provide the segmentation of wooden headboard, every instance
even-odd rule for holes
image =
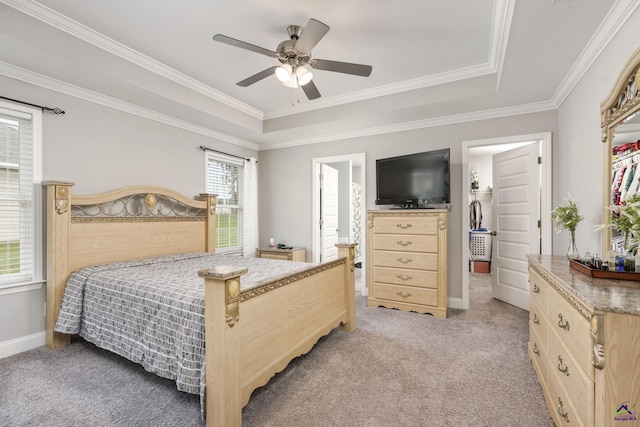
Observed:
[[[172,190],[154,186],[134,186],[92,196],[72,196],[70,189],[74,184],[69,182],[53,181],[44,181],[42,185],[46,188],[47,308],[46,314],[47,346],[52,349],[68,345],[70,337],[53,331],[60,307],[67,279],[71,272],[85,266],[177,253],[200,252],[215,252],[216,206],[216,194],[200,194],[197,200],[191,200]]]

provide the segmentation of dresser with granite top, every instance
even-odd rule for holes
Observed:
[[[570,268],[566,256],[529,255],[530,315],[530,337],[528,351],[552,418],[557,426],[640,426],[640,282],[593,278]]]

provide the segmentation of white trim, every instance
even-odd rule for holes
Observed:
[[[6,4],[23,13],[101,49],[149,71],[235,109],[258,119],[263,119],[263,112],[255,108],[198,81],[163,64],[90,28],[35,1],[28,2],[12,0],[2,0]]]
[[[552,98],[552,102],[558,109],[568,96],[597,59],[640,4],[640,0],[617,0],[615,4],[595,32],[578,58],[557,89]]]
[[[43,331],[33,334],[2,342],[0,342],[0,359],[7,357],[42,346],[46,345],[46,332]]]
[[[74,85],[0,61],[0,74],[8,77],[81,99],[100,105],[181,129],[254,150],[259,150],[258,144],[199,125],[129,103]]]
[[[541,218],[550,217],[552,201],[552,135],[550,131],[545,133],[529,134],[479,140],[462,141],[462,166],[461,195],[462,199],[468,194],[469,172],[468,160],[470,147],[475,147],[523,142],[539,142],[542,160],[541,183]],[[462,232],[461,240],[462,296],[461,300],[463,309],[469,309],[469,271],[468,257],[465,251],[468,246],[469,214],[469,204],[462,202],[462,222],[461,226]],[[541,247],[542,254],[552,254],[552,222],[541,220],[541,234],[542,238]]]
[[[456,298],[448,297],[447,302],[447,308],[459,309],[463,310],[463,309],[468,309],[468,303],[466,308],[465,308],[464,303],[462,298]]]
[[[37,280],[37,281],[22,283],[11,283],[0,285],[0,296],[5,295],[32,291],[41,289],[45,285],[45,280]],[[38,263],[42,265],[42,262]],[[35,264],[34,267],[35,270]]]
[[[366,153],[355,153],[328,157],[312,158],[312,212],[311,219],[312,241],[310,251],[310,259],[316,263],[320,261],[320,254],[318,249],[320,242],[320,235],[318,226],[319,222],[319,198],[320,188],[318,178],[320,171],[320,164],[327,163],[348,162],[352,162],[352,169],[354,163],[360,166],[361,199],[363,202],[363,206],[361,210],[361,240],[360,249],[361,259],[366,260],[367,220],[366,197]],[[362,270],[363,295],[367,295],[366,265],[366,261],[364,261]]]
[[[298,139],[274,143],[265,142],[259,143],[245,140],[130,104],[17,67],[0,61],[0,74],[62,93],[192,132],[258,151],[319,143],[431,127],[558,109],[571,91],[640,4],[640,0],[617,0],[553,96],[551,100],[530,104],[428,119],[385,126],[346,131],[323,136]],[[443,74],[381,87],[329,100],[314,103],[315,109],[330,107],[366,98],[366,92],[370,92],[372,97],[384,95],[388,91],[404,91],[440,83],[467,78],[484,73],[498,72],[498,85],[507,44],[513,10],[513,0],[498,0],[494,12],[494,24],[498,23],[499,27],[492,36],[489,63],[475,67],[454,71],[451,75]],[[188,87],[193,81],[180,81],[179,76],[171,75],[170,68],[163,68],[157,64],[144,64],[145,57],[134,51],[126,51],[109,44],[116,42],[81,26],[76,22],[56,13],[36,2],[24,2],[16,0],[0,0],[3,3],[44,22],[105,49],[109,48],[122,57],[161,75],[168,73],[165,77]],[[277,113],[262,114],[261,119],[277,117]],[[207,95],[220,101],[214,92]],[[231,108],[237,108],[230,97]],[[303,112],[300,108],[295,113]],[[263,133],[256,138],[267,135]]]
[[[316,136],[270,144],[265,142],[261,147],[260,151],[327,142],[362,137],[407,131],[462,123],[466,122],[477,121],[548,111],[558,109],[549,102],[541,102],[510,107],[501,108],[425,119],[408,122],[398,123],[346,131],[332,134]]]
[[[297,105],[295,114],[307,112],[325,108],[334,107],[355,102],[362,101],[378,97],[386,96],[454,82],[483,76],[495,73],[495,68],[488,64],[479,65],[445,72],[437,74],[381,86],[369,89],[337,96],[316,100],[312,103],[308,103]],[[290,108],[285,108],[268,113],[265,113],[264,118],[266,120],[289,116],[293,115]]]

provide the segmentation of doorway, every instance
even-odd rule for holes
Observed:
[[[367,215],[365,202],[366,198],[366,177],[365,152],[345,155],[317,158],[312,159],[312,237],[311,260],[316,263],[321,262],[322,246],[321,214],[322,208],[322,190],[320,180],[322,165],[327,165],[338,170],[338,192],[346,196],[342,197],[338,208],[339,222],[338,241],[357,243],[356,254],[356,261],[359,272],[357,288],[363,295],[367,295],[366,286],[366,275],[363,263],[366,252],[366,221]]]
[[[540,176],[540,210],[541,214],[540,229],[540,249],[543,254],[551,254],[551,245],[552,227],[551,222],[542,220],[543,218],[550,217],[551,205],[551,133],[542,133],[538,134],[516,135],[517,136],[463,142],[462,161],[462,236],[463,259],[461,264],[462,272],[462,297],[460,301],[450,301],[450,305],[454,308],[469,309],[469,274],[470,266],[468,257],[464,256],[469,246],[470,216],[470,201],[474,195],[471,190],[471,166],[470,159],[479,153],[484,153],[491,157],[495,154],[509,150],[515,147],[533,143],[537,143],[540,148],[541,167]],[[481,186],[480,190],[484,192],[485,202],[489,211],[493,209],[494,198],[489,194],[494,183],[490,182]]]

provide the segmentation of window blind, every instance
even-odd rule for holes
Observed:
[[[242,253],[243,245],[243,188],[244,166],[242,162],[234,158],[211,153],[207,153],[207,192],[217,194],[216,248],[216,252],[235,252]]]
[[[0,108],[0,286],[11,283],[31,282],[41,279],[35,275],[36,249],[40,247],[36,245],[35,222],[35,188],[34,127],[32,114]]]

